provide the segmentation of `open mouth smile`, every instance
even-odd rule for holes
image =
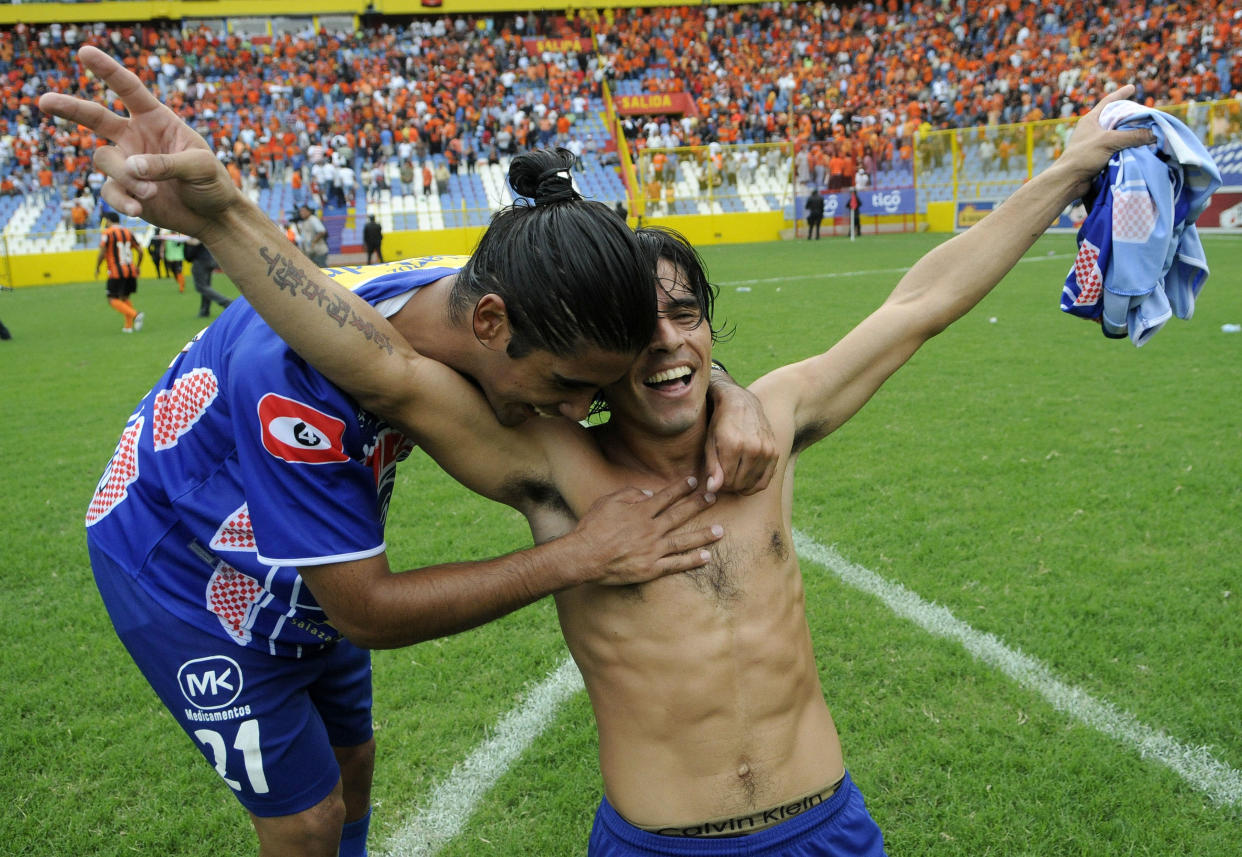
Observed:
[[[660,391],[671,392],[681,389],[689,385],[690,380],[693,375],[693,370],[688,366],[680,366],[657,372],[645,378],[643,382],[644,386]]]

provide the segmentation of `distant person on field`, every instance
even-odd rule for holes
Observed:
[[[131,295],[137,291],[137,278],[143,256],[142,248],[128,228],[120,226],[120,216],[115,210],[107,210],[101,216],[101,233],[99,250],[96,260],[94,273],[97,278],[101,268],[106,264],[108,277],[106,286],[108,302],[116,311],[125,317],[122,333],[131,333],[142,329],[145,316],[132,306]]]
[[[179,233],[172,233],[161,229],[160,234],[164,255],[164,262],[167,273],[175,279],[182,294],[185,290],[185,276],[183,268],[185,256],[187,237]]]
[[[363,229],[363,242],[366,253],[366,264],[372,264],[372,258],[381,263],[385,261],[382,252],[382,228],[375,215],[371,215]]]
[[[191,273],[195,290],[200,294],[200,306],[198,317],[209,318],[212,303],[219,304],[222,309],[227,309],[232,300],[213,289],[213,279],[218,263],[206,245],[196,239],[190,238],[187,243],[186,256],[191,260]]]
[[[163,239],[157,227],[148,244],[147,252],[153,264],[156,277],[160,279],[164,278],[166,275],[163,263]]]
[[[852,227],[852,235],[856,237],[861,236],[861,212],[862,202],[858,192],[858,188],[851,186],[849,193],[847,205],[851,219]]]
[[[817,240],[820,238],[820,230],[824,212],[824,199],[819,193],[818,188],[814,188],[805,203],[806,211],[806,218],[808,230],[808,240],[813,238]]]

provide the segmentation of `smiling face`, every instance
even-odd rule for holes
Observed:
[[[664,437],[674,436],[693,428],[705,420],[713,334],[696,296],[686,285],[679,268],[662,258],[657,268],[660,287],[658,298],[659,315],[655,332],[649,345],[638,357],[622,380],[605,388],[604,393],[614,419]]]

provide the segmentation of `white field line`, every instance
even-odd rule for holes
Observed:
[[[825,567],[846,584],[878,598],[897,615],[911,621],[934,636],[957,641],[971,654],[1027,689],[1038,693],[1057,710],[1138,751],[1141,757],[1161,762],[1219,805],[1242,806],[1242,774],[1215,758],[1206,747],[1187,747],[1108,702],[1096,699],[1080,688],[1061,682],[1042,662],[1008,646],[992,634],[976,631],[945,608],[926,601],[915,593],[843,558],[835,549],[823,546],[795,529],[795,547],[800,557]],[[428,804],[418,809],[389,840],[382,854],[388,857],[431,857],[461,832],[478,802],[550,723],[560,706],[583,687],[581,676],[572,660],[568,659],[531,691],[526,700],[499,720],[492,737],[481,744],[433,790]]]
[[[566,659],[560,666],[531,691],[521,705],[505,714],[497,724],[491,737],[482,743],[434,789],[427,804],[417,810],[389,840],[384,853],[391,857],[429,857],[459,834],[480,800],[548,725],[562,704],[584,687],[580,673],[572,660]]]
[[[827,568],[847,584],[877,597],[890,609],[935,636],[955,640],[976,658],[995,668],[1025,688],[1037,692],[1056,709],[1137,750],[1140,756],[1164,764],[1219,805],[1242,806],[1242,773],[1215,758],[1206,747],[1188,747],[1105,701],[1097,700],[1081,688],[1061,682],[1042,662],[1006,645],[997,637],[974,629],[945,608],[926,601],[913,592],[845,559],[835,549],[823,546],[795,530],[795,546],[798,554]]]
[[[741,280],[717,281],[716,285],[721,288],[767,284],[771,284],[862,276],[880,274],[903,274],[910,270],[909,266],[901,267],[844,271],[833,271],[810,274]],[[1021,258],[1018,263],[1054,261],[1062,261],[1075,258],[1073,254],[1056,254],[1040,256],[1029,256]]]

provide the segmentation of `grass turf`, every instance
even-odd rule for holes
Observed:
[[[1105,340],[1093,326],[1057,312],[1058,285],[1069,267],[1073,238],[1049,235],[980,307],[924,348],[852,422],[801,458],[794,523],[806,535],[1043,662],[1063,680],[1239,770],[1242,766],[1238,544],[1242,502],[1242,335],[1222,333],[1221,324],[1242,322],[1242,300],[1232,281],[1242,266],[1242,241],[1207,238],[1213,272],[1192,322],[1172,321],[1143,349]],[[196,294],[145,279],[135,301],[147,314],[146,330],[124,337],[99,282],[0,294],[0,315],[16,338],[0,345],[0,443],[5,451],[0,616],[9,634],[0,669],[0,745],[5,771],[0,836],[10,854],[250,853],[255,849],[244,815],[155,699],[112,634],[85,561],[82,513],[128,413],[175,352],[200,328]],[[1238,806],[1218,806],[1167,768],[1065,715],[945,639],[934,638],[812,562],[805,562],[808,612],[827,697],[841,730],[847,760],[895,854],[1242,854]],[[372,843],[377,851],[450,772],[565,654],[547,601],[477,631],[375,657],[379,755]],[[882,301],[903,270],[940,239],[906,235],[708,248],[703,252],[722,291],[718,311],[737,331],[716,353],[741,381],[826,348]],[[579,694],[488,796],[444,855],[581,854],[599,790],[590,708]],[[394,567],[495,555],[529,542],[518,515],[466,494],[417,453],[400,471],[388,532]]]

